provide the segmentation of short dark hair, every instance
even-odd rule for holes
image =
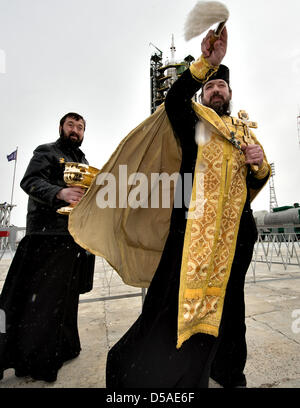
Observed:
[[[60,126],[62,127],[68,117],[72,117],[71,118],[76,120],[77,121],[82,120],[84,123],[84,131],[86,127],[86,122],[84,118],[79,114],[74,112],[69,112],[61,118],[60,122]]]

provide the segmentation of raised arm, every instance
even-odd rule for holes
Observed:
[[[211,44],[212,32],[210,30],[201,43],[201,48],[202,54],[200,58],[192,64],[190,68],[184,72],[180,78],[173,84],[166,97],[165,105],[166,111],[175,133],[180,140],[182,139],[182,126],[186,127],[194,125],[197,120],[197,118],[191,106],[191,99],[207,80],[218,70],[220,64],[226,53],[227,47],[227,31],[225,26],[220,38],[213,44]]]

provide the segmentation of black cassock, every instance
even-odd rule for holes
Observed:
[[[246,385],[246,380],[243,372],[247,357],[245,316],[244,287],[245,276],[252,258],[253,247],[258,234],[250,205],[249,191],[240,222],[235,255],[227,288],[219,334],[218,338],[202,333],[196,334],[182,344],[181,349],[176,349],[179,283],[187,208],[174,208],[172,214],[170,232],[166,242],[160,263],[148,290],[140,317],[108,353],[106,373],[106,383],[108,388],[144,387],[157,388],[207,388],[210,376],[224,386],[232,387]],[[166,97],[166,109],[176,137],[180,140],[182,151],[182,160],[180,172],[182,181],[185,173],[194,173],[197,154],[197,146],[195,142],[195,125],[198,120],[190,104],[191,99],[200,86],[187,69],[175,83]],[[248,171],[247,186],[253,188],[260,188],[266,180],[256,180]]]
[[[56,198],[57,192],[65,186],[62,161],[88,163],[82,151],[61,138],[54,142],[37,147],[21,182],[21,186],[29,196],[26,229],[26,235],[19,244],[15,255],[8,272],[0,297],[0,308],[5,312],[6,328],[5,333],[0,333],[0,380],[6,368],[14,368],[17,376],[29,375],[37,380],[56,381],[58,370],[66,360],[76,357],[80,352],[80,344],[77,325],[77,317],[79,294],[91,290],[95,257],[77,245],[68,232],[68,217],[57,213],[56,209],[68,204]]]
[[[0,298],[0,308],[5,312],[6,333],[0,333],[0,376],[4,369],[14,368],[17,376],[29,375],[33,378],[39,380],[54,381],[57,377],[57,372],[64,362],[78,356],[81,350],[78,332],[77,317],[79,295],[84,283],[83,269],[88,265],[87,256],[91,256],[92,264],[94,260],[94,256],[89,255],[75,243],[71,236],[52,236],[30,235],[24,237],[20,243],[7,275],[6,279]]]

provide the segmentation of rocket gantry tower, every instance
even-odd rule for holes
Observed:
[[[170,58],[163,62],[163,52],[154,46],[157,51],[151,56],[150,61],[150,76],[151,98],[151,114],[155,112],[159,105],[161,105],[164,101],[167,93],[171,86],[177,79],[190,65],[195,58],[190,55],[185,57],[183,61],[177,61],[175,57],[176,49],[174,39],[174,35],[172,35],[172,38],[170,50]]]

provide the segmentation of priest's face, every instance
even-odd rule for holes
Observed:
[[[203,88],[201,98],[202,104],[215,110],[217,114],[221,115],[230,115],[230,103],[232,95],[231,90],[228,85],[224,80],[220,79],[215,79],[217,80],[212,80],[206,83]]]
[[[60,126],[60,134],[62,138],[70,144],[70,146],[78,147],[81,145],[84,135],[85,126],[84,122],[80,119],[81,120],[75,120],[75,119],[71,117],[67,117],[63,125],[64,126]]]

